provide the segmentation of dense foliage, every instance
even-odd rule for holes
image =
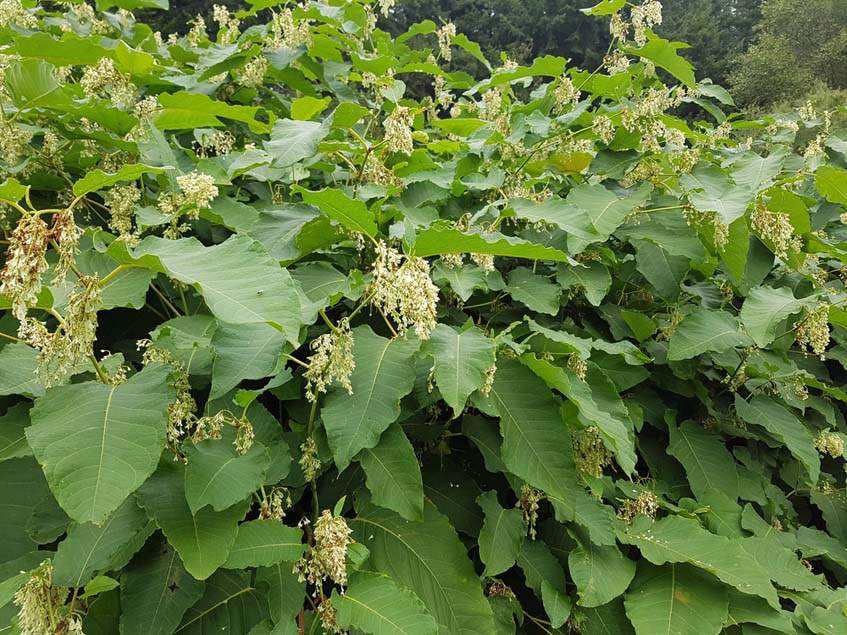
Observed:
[[[0,2],[3,86],[0,137],[5,232],[0,325],[0,602],[4,632],[73,634],[362,632],[369,633],[840,633],[847,632],[847,501],[844,465],[847,340],[843,264],[847,259],[847,140],[834,131],[829,113],[811,110],[755,121],[726,118],[727,92],[697,80],[675,44],[653,33],[662,5],[605,0],[586,13],[611,26],[612,40],[603,67],[582,71],[558,56],[494,63],[450,24],[422,21],[397,38],[375,26],[392,1],[334,0],[298,5],[256,0],[243,12],[215,9],[216,27],[195,20],[184,35],[166,39],[134,19],[127,9],[166,6],[166,0],[116,0],[42,8],[7,0]],[[476,77],[451,65],[460,52],[477,59]],[[412,83],[428,86],[428,97],[409,99]]]

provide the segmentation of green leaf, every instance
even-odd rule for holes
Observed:
[[[211,312],[223,322],[234,324],[253,324],[266,322],[283,332],[287,340],[296,345],[301,324],[300,304],[295,285],[289,274],[268,256],[263,247],[246,236],[233,236],[221,244],[207,247],[194,238],[171,240],[154,237],[145,238],[128,259],[137,259],[140,265],[156,271],[164,272],[179,281],[199,288]]]
[[[423,505],[424,499],[422,477],[415,451],[399,424],[391,424],[382,434],[376,447],[363,449],[358,457],[366,478],[373,502],[396,512],[409,521],[420,521],[423,517]]]
[[[86,194],[110,187],[118,183],[129,181],[134,181],[146,174],[164,174],[165,168],[136,163],[124,165],[114,173],[108,173],[98,169],[89,172],[81,179],[73,184],[73,194],[78,198],[84,197]]]
[[[676,52],[681,49],[688,48],[687,44],[669,41],[650,33],[648,42],[640,48],[628,48],[624,50],[628,53],[652,61],[656,66],[665,70],[688,86],[693,88],[696,84],[693,66]]]
[[[671,255],[655,243],[649,240],[631,240],[636,249],[636,261],[638,270],[655,289],[661,297],[674,301],[679,295],[681,286],[691,269],[691,263],[688,257]]]
[[[185,475],[185,497],[193,514],[208,504],[216,511],[222,511],[243,500],[262,486],[270,461],[270,455],[262,443],[255,442],[244,454],[239,454],[233,444],[237,433],[231,426],[225,426],[220,439],[206,439],[198,443],[188,444],[184,449],[187,460]]]
[[[0,482],[3,486],[0,490],[0,512],[4,521],[0,525],[0,563],[11,562],[38,549],[38,544],[28,530],[29,520],[35,513],[39,505],[56,505],[51,495],[42,470],[32,457],[7,460],[0,464]],[[30,567],[35,568],[43,557]]]
[[[285,339],[279,331],[266,324],[245,324],[233,325],[220,322],[212,337],[211,344],[215,352],[212,373],[212,386],[210,398],[215,399],[224,395],[237,386],[243,379],[260,379],[272,375],[279,366]]]
[[[327,397],[321,415],[338,469],[343,470],[354,456],[364,449],[376,447],[381,434],[400,416],[400,399],[412,391],[414,383],[414,369],[409,363],[419,346],[419,341],[409,335],[389,340],[375,334],[369,326],[364,325],[353,329],[353,356],[356,364],[350,379],[353,391],[351,396],[344,388],[335,388]]]
[[[207,580],[204,594],[196,604],[189,608],[177,630],[182,635],[206,635],[213,633],[229,632],[235,634],[248,633],[252,627],[263,620],[268,614],[263,597],[252,584],[249,572],[222,570]]]
[[[175,631],[187,609],[203,595],[204,583],[193,579],[184,568],[175,551],[162,542],[154,541],[136,557],[121,577],[121,634],[126,635],[141,635],[151,633],[171,633]]]
[[[496,344],[479,329],[475,327],[459,330],[444,324],[438,324],[422,347],[421,352],[433,359],[433,376],[443,399],[453,410],[454,419],[463,412],[469,396],[484,385],[487,371],[495,362]]]
[[[626,5],[626,0],[602,0],[591,7],[581,9],[581,11],[587,15],[600,16],[611,15],[621,10]]]
[[[22,110],[33,108],[48,108],[65,109],[71,106],[71,98],[64,92],[55,75],[55,66],[45,61],[31,59],[12,62],[4,72],[6,88],[13,103]]]
[[[28,442],[44,471],[51,489],[64,510],[77,522],[101,523],[154,472],[165,443],[168,404],[173,400],[173,392],[168,383],[169,368],[152,364],[122,384],[113,386],[94,381],[52,388],[37,400],[31,414],[32,424],[26,431]]]
[[[340,625],[345,628],[353,627],[367,633],[382,635],[434,635],[438,630],[436,622],[418,597],[411,591],[397,584],[387,576],[366,572],[355,572],[350,577],[348,586],[344,593],[333,592],[332,602],[338,613],[337,618]]]
[[[554,587],[546,580],[544,580],[541,587],[542,603],[544,607],[553,628],[559,628],[564,625],[568,618],[572,607],[572,599]]]
[[[696,520],[679,516],[669,516],[657,521],[639,515],[629,527],[619,533],[619,539],[626,544],[637,546],[643,557],[653,564],[660,565],[667,563],[687,563],[707,571],[725,583],[745,593],[762,597],[774,608],[780,608],[776,592],[767,575],[753,558],[735,541],[711,533],[702,528]]]
[[[274,124],[270,140],[264,142],[263,147],[274,159],[273,166],[280,168],[289,167],[316,154],[319,144],[330,131],[329,126],[321,123],[309,121],[297,121],[289,119],[280,119]]]
[[[683,175],[680,180],[683,187],[688,193],[689,200],[696,210],[704,213],[715,212],[724,224],[729,225],[744,215],[753,198],[753,193],[748,189],[738,185],[716,166],[709,166],[694,170],[691,174]]]
[[[30,424],[29,405],[25,403],[20,403],[8,409],[0,419],[0,461],[28,456],[32,456],[32,451],[28,446],[25,434],[26,427]]]
[[[292,565],[286,561],[267,567],[259,567],[256,571],[256,581],[258,588],[267,587],[268,610],[275,624],[291,619],[298,614],[303,605],[306,591],[306,583],[298,581],[298,576],[293,571]]]
[[[331,101],[331,97],[327,97],[320,99],[307,95],[293,100],[291,107],[291,115],[294,120],[310,120],[316,115],[324,111],[329,105]]]
[[[5,345],[0,351],[0,395],[13,395],[18,394],[36,396],[42,396],[45,391],[44,387],[38,382],[35,374],[38,366],[38,354],[37,350],[21,342],[14,342]]]
[[[138,492],[139,501],[150,517],[156,521],[171,545],[175,548],[188,572],[196,579],[204,580],[214,573],[227,559],[238,532],[238,523],[244,516],[249,505],[247,501],[235,505],[221,512],[216,512],[210,507],[202,508],[193,516],[186,500],[184,485],[184,468],[170,457],[164,456],[155,474],[147,480]]]
[[[15,177],[8,177],[0,186],[0,201],[14,203],[18,203],[21,199],[25,197],[30,190],[30,186],[21,184]]]
[[[584,265],[567,267],[560,269],[557,275],[557,280],[564,289],[576,288],[582,291],[588,301],[594,306],[599,306],[611,288],[612,280],[608,270],[604,265],[598,262],[589,262]]]
[[[102,575],[94,578],[85,586],[84,592],[79,595],[80,599],[87,599],[112,590],[119,586],[119,582],[116,580],[107,576]]]
[[[790,452],[804,467],[812,484],[817,482],[820,472],[820,461],[817,451],[814,446],[814,440],[808,429],[794,414],[771,397],[763,396],[755,396],[748,402],[736,394],[735,403],[735,409],[739,416],[748,423],[764,427],[768,432],[785,445]]]
[[[159,130],[183,130],[207,127],[226,127],[220,117],[246,123],[252,132],[259,134],[269,133],[270,125],[255,118],[260,108],[240,105],[231,105],[225,102],[215,100],[203,94],[182,91],[175,93],[161,93],[157,97],[162,110],[155,116],[154,123]]]
[[[648,564],[639,565],[639,571],[631,589],[627,592],[625,600],[626,613],[633,624],[638,635],[652,635],[659,632],[683,635],[716,635],[720,633],[728,612],[728,601],[726,588],[709,575],[690,566],[672,564],[662,567],[655,567]]]
[[[58,585],[70,587],[81,587],[87,584],[97,571],[107,570],[112,559],[120,550],[137,536],[147,537],[154,529],[153,525],[148,526],[148,519],[133,499],[127,499],[100,527],[91,523],[78,524],[72,523],[65,538],[59,545],[53,560],[54,571],[53,576],[54,582]]]
[[[707,431],[700,425],[689,420],[684,422],[678,427],[668,423],[670,437],[667,452],[681,462],[685,469],[691,489],[699,500],[708,493],[714,491],[722,492],[732,499],[739,497],[739,481],[735,462],[720,436]]]
[[[414,252],[417,257],[427,257],[436,255],[474,253],[549,261],[569,262],[568,256],[560,250],[494,232],[485,234],[464,232],[451,228],[433,226],[419,232],[415,240]]]
[[[670,339],[668,351],[668,361],[676,361],[693,358],[705,352],[723,352],[733,348],[749,344],[748,338],[740,332],[737,320],[728,312],[699,309],[683,319]]]
[[[241,524],[238,529],[238,533],[227,560],[223,566],[232,569],[242,569],[248,567],[262,567],[274,565],[280,562],[294,562],[301,556],[306,546],[302,541],[302,531],[298,528],[286,526],[278,520],[272,519],[255,520]]]
[[[354,530],[354,538],[371,550],[370,561],[375,569],[388,575],[397,583],[408,588],[418,596],[439,625],[439,630],[449,633],[468,633],[493,632],[494,627],[491,609],[483,594],[482,587],[464,547],[454,530],[443,516],[427,501],[424,507],[424,521],[419,523],[409,523],[391,511],[367,505],[349,523]]]
[[[843,206],[847,206],[847,170],[831,165],[824,165],[818,169],[815,175],[815,184],[818,191],[826,200]]]
[[[528,268],[520,267],[510,271],[508,279],[508,290],[513,299],[523,304],[532,310],[550,315],[556,315],[559,310],[560,287],[549,281],[546,277],[535,274]]]
[[[589,425],[596,425],[600,431],[605,444],[615,453],[619,464],[626,473],[632,473],[635,467],[636,459],[634,441],[630,423],[624,406],[609,408],[610,404],[602,402],[601,386],[609,381],[603,377],[602,372],[591,367],[587,382],[577,377],[573,371],[555,365],[530,354],[526,354],[520,357],[521,362],[529,368],[549,386],[557,390],[567,397],[577,408],[581,419]]]
[[[792,315],[797,313],[810,304],[809,300],[800,300],[796,299],[790,289],[783,287],[775,288],[760,286],[749,291],[742,307],[739,317],[745,329],[759,348],[764,348],[774,341],[778,325]]]
[[[317,191],[309,191],[299,187],[294,190],[299,192],[306,203],[315,207],[328,217],[350,230],[364,234],[371,237],[376,237],[378,230],[373,215],[361,200],[352,199],[339,189],[327,188]]]
[[[597,607],[605,604],[622,594],[629,586],[635,574],[636,564],[629,559],[614,545],[600,546],[584,540],[580,540],[577,547],[568,554],[568,567],[570,575],[577,587],[579,597],[578,605],[588,607]]]
[[[509,360],[498,367],[491,396],[500,415],[500,428],[503,441],[501,456],[508,470],[531,485],[543,491],[567,520],[573,520],[574,492],[580,489],[573,461],[571,439],[560,413],[559,406],[543,382],[527,368],[516,361]]]
[[[527,529],[523,520],[523,514],[519,508],[503,509],[497,499],[497,492],[492,490],[482,494],[477,498],[477,502],[485,514],[485,520],[479,536],[479,552],[480,558],[485,565],[484,575],[492,577],[503,573],[514,565],[524,540]]]

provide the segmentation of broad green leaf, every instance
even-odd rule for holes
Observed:
[[[581,9],[582,12],[588,15],[599,16],[609,15],[617,12],[625,6],[627,0],[603,0],[590,7]]]
[[[279,119],[274,125],[269,141],[265,141],[263,145],[265,150],[273,157],[275,167],[282,168],[289,167],[300,161],[314,156],[318,149],[319,144],[330,131],[329,126],[321,123],[309,121],[299,121],[288,119]]]
[[[423,507],[424,497],[421,473],[415,451],[399,424],[391,424],[382,434],[377,445],[372,448],[363,449],[358,458],[364,472],[373,502],[396,512],[409,521],[420,521],[423,517]]]
[[[58,39],[45,32],[37,32],[26,36],[20,35],[14,39],[14,51],[22,56],[43,59],[58,66],[77,65],[94,65],[103,57],[108,57],[108,49],[98,45],[95,38],[81,37],[73,33],[65,33]]]
[[[89,523],[80,524],[72,523],[65,538],[59,545],[53,560],[54,571],[53,576],[54,582],[58,585],[70,587],[81,587],[87,584],[96,572],[108,569],[113,557],[128,543],[139,534],[146,538],[153,530],[152,526],[148,527],[148,520],[144,512],[139,508],[134,499],[128,499],[100,526]]]
[[[576,288],[582,291],[588,301],[594,306],[599,306],[611,287],[612,280],[608,270],[604,265],[598,262],[590,262],[580,266],[572,266],[560,269],[557,275],[557,280],[564,289]]]
[[[719,635],[728,612],[728,601],[726,588],[710,575],[690,566],[673,564],[657,567],[645,563],[639,566],[638,574],[625,599],[626,614],[633,624],[638,635],[652,635],[659,632],[683,635]]]
[[[221,570],[206,581],[204,594],[198,602],[187,610],[177,632],[183,635],[207,635],[211,633],[248,633],[253,626],[263,620],[268,614],[263,597],[252,584],[249,572],[241,571]]]
[[[292,102],[291,109],[291,115],[294,120],[310,120],[316,115],[324,111],[330,105],[331,98],[327,97],[320,99],[308,95],[298,98]]]
[[[600,382],[604,381],[601,371],[591,368],[591,375],[587,376],[588,382],[581,379],[572,371],[527,353],[519,359],[550,387],[559,391],[577,407],[581,419],[589,425],[596,425],[600,431],[605,444],[615,453],[619,464],[626,473],[631,473],[634,469],[636,461],[635,448],[631,426],[622,403],[619,408],[608,408],[606,403],[600,400],[595,400],[595,393],[598,398],[602,396]]]
[[[265,323],[232,325],[220,322],[212,337],[211,344],[214,349],[214,359],[212,373],[212,386],[210,398],[215,399],[224,395],[245,379],[260,379],[272,375],[280,364],[280,357],[286,340],[279,331]]]
[[[819,168],[815,175],[815,184],[818,191],[826,200],[843,206],[847,206],[847,170],[833,165],[826,165]]]
[[[560,290],[559,286],[549,281],[546,277],[535,274],[529,268],[519,267],[509,272],[508,285],[508,290],[513,299],[523,304],[532,310],[550,315],[556,315],[560,309],[559,302]]]
[[[813,490],[810,495],[811,500],[821,511],[826,524],[827,531],[833,536],[843,543],[847,543],[847,493],[842,490]]]
[[[705,213],[712,212],[716,213],[724,224],[730,225],[744,215],[753,198],[753,192],[746,188],[738,185],[723,172],[715,166],[709,166],[695,170],[690,174],[683,175],[680,180],[682,187],[687,191],[689,200],[696,210]]]
[[[728,596],[729,600],[729,623],[750,623],[782,633],[792,633],[796,632],[792,624],[792,613],[782,610],[776,610],[760,598],[744,594],[730,588]]]
[[[433,226],[418,233],[415,242],[414,251],[416,256],[421,257],[448,254],[474,253],[563,262],[568,262],[568,256],[560,250],[497,233],[470,233],[451,228]]]
[[[542,581],[542,588],[541,592],[543,605],[553,628],[559,628],[564,625],[570,614],[572,606],[572,599],[561,591],[557,589],[546,580]]]
[[[260,108],[240,105],[231,105],[222,101],[215,100],[203,94],[182,91],[175,93],[163,93],[158,96],[158,101],[162,109],[153,119],[158,130],[182,130],[206,127],[225,127],[224,123],[220,118],[246,123],[252,132],[260,134],[270,132],[269,124],[256,119]]]
[[[302,541],[302,531],[294,527],[290,527],[275,519],[260,519],[247,522],[240,525],[236,539],[230,551],[229,556],[223,567],[233,569],[242,569],[248,567],[258,567],[269,566],[282,562],[294,562],[301,556],[306,546]]]
[[[614,545],[603,546],[595,545],[588,541],[580,540],[578,546],[568,554],[568,569],[571,577],[577,587],[579,597],[578,605],[588,607],[595,607],[603,605],[622,594],[629,586],[635,574],[636,564],[629,559]]]
[[[267,588],[268,609],[272,620],[277,624],[291,619],[298,614],[303,605],[306,591],[306,583],[298,581],[298,575],[294,573],[291,563],[283,562],[267,567],[259,567],[256,571],[256,583],[259,588]]]
[[[352,199],[339,189],[326,188],[318,191],[309,191],[298,187],[297,191],[303,196],[304,202],[315,207],[331,219],[339,223],[348,229],[372,237],[377,235],[378,229],[372,213],[367,208],[361,200]]]
[[[13,395],[18,394],[29,395],[37,397],[43,395],[45,391],[44,387],[38,382],[35,374],[38,366],[38,351],[22,342],[14,342],[4,345],[0,351],[0,395]]]
[[[485,565],[484,575],[492,577],[501,574],[513,566],[521,549],[527,529],[524,523],[522,511],[517,508],[505,509],[501,507],[497,499],[497,493],[493,490],[484,493],[477,498],[477,502],[485,514],[485,520],[479,536],[479,552],[480,558]]]
[[[527,586],[533,590],[537,596],[543,600],[543,588],[545,583],[557,590],[565,589],[565,575],[559,560],[555,557],[546,543],[540,540],[525,540],[516,562],[523,573]]]
[[[25,434],[26,427],[30,424],[29,407],[27,403],[20,403],[8,409],[0,419],[0,461],[28,456],[32,456],[32,451],[28,446]]]
[[[125,571],[121,579],[121,634],[126,635],[141,635],[149,633],[171,633],[175,631],[187,609],[203,595],[204,583],[193,579],[184,568],[175,551],[165,544],[154,541],[139,554]]]
[[[21,184],[15,177],[8,177],[0,186],[0,201],[15,203],[18,203],[21,199],[25,197],[30,190],[30,186]]]
[[[160,174],[164,172],[164,168],[135,163],[125,165],[113,173],[108,173],[98,169],[89,172],[81,179],[73,184],[73,193],[78,199],[89,193],[104,189],[119,183],[127,181],[134,181],[146,174]]]
[[[244,517],[248,506],[246,502],[237,504],[221,512],[216,512],[210,507],[202,508],[193,516],[186,500],[184,484],[184,468],[170,457],[164,456],[155,474],[147,480],[138,492],[139,501],[150,517],[156,521],[171,545],[175,548],[188,572],[196,579],[204,580],[214,573],[227,559],[238,532],[238,522]]]
[[[434,635],[438,630],[436,622],[418,597],[411,591],[397,584],[388,576],[366,572],[355,572],[350,577],[349,584],[344,593],[333,593],[332,599],[333,605],[338,610],[338,623],[345,628],[355,628],[367,633],[383,635]]]
[[[152,271],[143,268],[131,267],[116,272],[101,288],[101,310],[106,310],[118,307],[128,307],[136,309],[140,309],[144,307],[149,286],[155,275]],[[107,255],[93,250],[86,250],[77,256],[76,265],[83,274],[97,276],[102,280],[114,272],[119,264]]]
[[[725,583],[745,593],[762,597],[773,607],[778,608],[779,604],[776,592],[767,575],[758,564],[739,544],[728,538],[713,534],[702,528],[696,520],[679,516],[669,516],[657,521],[639,515],[626,530],[619,532],[619,537],[622,542],[638,547],[643,557],[653,564],[660,565],[667,563],[688,563],[709,572]]]
[[[381,434],[400,416],[400,399],[413,390],[414,371],[409,362],[419,347],[419,341],[410,335],[390,340],[377,335],[367,325],[353,329],[353,355],[356,365],[350,379],[353,391],[351,396],[344,388],[336,388],[327,397],[321,412],[329,443],[339,470],[343,470],[354,456],[364,449],[376,447]]]
[[[236,432],[231,426],[225,426],[221,439],[208,439],[184,446],[187,463],[185,473],[185,497],[193,514],[208,504],[216,511],[223,511],[248,497],[263,484],[265,475],[270,463],[270,455],[262,443],[256,442],[243,454],[238,453],[234,446]]]
[[[677,427],[672,423],[668,423],[670,437],[667,452],[678,460],[685,468],[689,484],[696,497],[701,500],[709,492],[718,491],[733,499],[739,497],[739,481],[735,462],[720,436],[707,431],[699,424],[689,420]]]
[[[71,98],[62,88],[55,76],[55,67],[50,63],[39,60],[28,59],[12,62],[4,72],[5,83],[8,94],[15,106],[23,110],[31,108],[48,108],[64,110],[71,106]]]
[[[781,171],[785,158],[785,154],[778,152],[762,157],[753,152],[746,152],[733,162],[729,172],[734,182],[754,193],[766,188],[773,184],[774,179]]]
[[[150,236],[142,241],[129,259],[138,259],[139,265],[166,273],[179,281],[199,288],[211,312],[223,322],[234,324],[253,324],[266,322],[283,332],[289,342],[297,343],[301,321],[300,303],[295,286],[288,272],[271,259],[260,245],[246,236],[233,236],[221,244],[206,247],[194,238],[170,240]]]
[[[685,256],[676,256],[668,254],[662,247],[650,240],[631,240],[636,249],[636,257],[637,269],[658,293],[661,297],[674,301],[679,295],[681,286],[688,274],[691,267],[690,259]]]
[[[38,549],[38,544],[28,530],[29,519],[35,512],[38,506],[45,503],[51,503],[55,506],[42,470],[32,457],[25,457],[0,462],[0,482],[3,486],[0,490],[0,512],[4,521],[0,525],[0,564],[13,561]],[[31,567],[33,568],[41,562],[43,556]]]
[[[699,309],[685,317],[679,325],[670,340],[668,351],[668,360],[677,361],[692,358],[706,352],[723,352],[738,346],[743,346],[749,343],[748,338],[740,332],[737,320],[728,312]]]
[[[469,396],[484,385],[487,371],[495,362],[496,344],[478,328],[458,329],[440,323],[432,332],[429,339],[422,345],[421,353],[432,358],[434,378],[442,397],[453,410],[454,418],[459,416],[463,411]]]
[[[408,588],[418,596],[439,625],[439,631],[468,635],[483,632],[493,632],[494,626],[491,608],[483,595],[482,586],[467,555],[465,548],[448,521],[427,501],[424,507],[424,521],[419,523],[409,523],[390,511],[367,505],[349,523],[354,531],[354,538],[370,550],[370,561],[375,569],[390,576],[395,582]]]
[[[528,369],[517,361],[507,361],[498,367],[491,396],[500,415],[500,428],[503,441],[501,456],[508,470],[531,485],[543,491],[554,504],[559,506],[567,519],[573,519],[574,492],[580,490],[573,461],[571,438],[559,411],[559,405],[543,382]]]
[[[37,400],[31,414],[32,424],[26,431],[28,442],[44,471],[54,495],[68,515],[79,523],[90,522],[100,524],[155,471],[161,451],[164,447],[168,404],[173,400],[173,392],[168,383],[169,367],[152,364],[122,384],[111,386],[95,381],[51,388]]]
[[[745,329],[758,347],[765,348],[775,339],[777,326],[792,315],[799,312],[809,304],[809,300],[796,299],[790,289],[782,287],[776,288],[760,286],[750,290],[743,304],[739,317]]]
[[[735,402],[735,409],[739,416],[748,423],[761,426],[778,440],[783,443],[791,453],[804,467],[808,475],[809,482],[813,484],[817,482],[820,471],[820,461],[817,451],[814,446],[814,439],[806,426],[790,411],[774,399],[766,396],[755,396],[749,402],[736,395]]]
[[[626,52],[651,61],[658,67],[663,69],[688,86],[693,88],[696,83],[693,66],[676,52],[681,49],[688,48],[687,44],[669,41],[651,34],[646,44],[639,48],[627,48]]]

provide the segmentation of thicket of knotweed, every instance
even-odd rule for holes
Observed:
[[[450,25],[422,22],[394,40],[377,27],[392,0],[291,3],[257,0],[239,14],[216,9],[216,26],[194,21],[181,36],[164,36],[135,21],[127,9],[166,5],[166,0],[123,0],[35,7],[28,1],[0,1],[3,77],[1,143],[5,223],[0,362],[0,604],[9,632],[99,634],[360,632],[375,633],[490,633],[576,631],[583,633],[847,633],[847,507],[843,451],[847,322],[844,287],[847,140],[831,129],[830,113],[802,112],[750,122],[725,116],[726,91],[696,78],[674,44],[655,34],[662,6],[606,0],[589,11],[611,23],[611,47],[604,67],[586,72],[557,57],[494,65]],[[450,70],[453,55],[471,55],[479,61],[477,77]],[[429,86],[427,97],[415,100],[406,86]]]

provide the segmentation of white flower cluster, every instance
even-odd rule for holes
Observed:
[[[177,176],[176,181],[181,190],[181,193],[164,193],[159,197],[158,206],[161,212],[172,216],[175,221],[181,210],[185,205],[190,207],[188,214],[190,218],[195,219],[199,217],[199,210],[207,208],[220,192],[214,182],[214,177],[195,171],[188,174]]]
[[[596,478],[602,478],[604,467],[612,464],[612,454],[604,445],[600,431],[596,426],[591,426],[573,435],[573,443],[575,464],[578,470]]]
[[[4,122],[0,127],[0,156],[7,165],[16,165],[29,152],[29,144],[33,136],[32,132],[22,127],[10,124]]]
[[[234,43],[238,38],[240,34],[239,28],[240,26],[240,21],[235,15],[231,14],[226,6],[222,5],[213,5],[213,19],[217,23],[219,28],[218,35],[218,42],[225,45]]]
[[[53,564],[47,559],[39,567],[34,570],[27,581],[14,595],[13,602],[18,608],[18,627],[21,635],[83,635],[81,618],[64,605],[68,594],[68,588],[53,586]]]
[[[348,321],[344,318],[335,329],[316,338],[311,344],[312,354],[309,358],[309,368],[303,373],[306,380],[306,395],[308,400],[314,402],[319,393],[325,393],[327,389],[336,380],[349,394],[353,393],[350,377],[355,367],[355,362],[353,356],[353,338]]]
[[[95,65],[86,67],[80,80],[80,84],[85,94],[91,97],[103,96],[109,98],[111,102],[116,108],[125,109],[136,106],[135,88],[130,78],[117,70],[112,59],[104,57]]]
[[[386,148],[389,152],[395,152],[410,155],[413,150],[412,126],[414,121],[414,115],[410,108],[397,105],[383,122],[384,132],[384,140]]]
[[[794,326],[795,338],[798,344],[805,349],[810,350],[823,360],[830,341],[829,318],[830,306],[824,303],[811,310],[807,311],[806,315]]]
[[[35,303],[42,286],[41,277],[48,267],[46,253],[50,238],[50,232],[46,223],[37,215],[26,215],[21,218],[12,234],[0,280],[0,292],[8,295],[11,301],[13,315],[19,320],[23,320],[26,315],[28,305]]]
[[[97,310],[100,306],[101,292],[98,279],[94,277],[84,277],[80,279],[81,287],[77,287],[69,296],[64,318],[60,318],[59,326],[53,332],[49,331],[44,323],[32,318],[25,318],[21,321],[18,333],[20,338],[38,350],[38,363],[36,371],[39,380],[46,388],[63,382],[68,375],[86,362],[93,353],[93,344],[96,338],[97,320]]]
[[[179,444],[188,432],[191,425],[198,422],[196,417],[197,405],[191,393],[188,372],[184,363],[174,357],[171,352],[154,346],[150,340],[138,340],[137,345],[138,350],[143,350],[143,364],[156,362],[166,364],[171,367],[170,384],[175,392],[175,400],[168,405],[167,441],[175,452]],[[197,427],[203,430],[198,433],[198,438],[206,438],[204,434],[214,438],[216,428],[219,436],[221,422],[207,418],[203,418],[203,424]]]
[[[554,91],[554,112],[561,114],[566,111],[569,106],[578,102],[581,96],[581,92],[576,88],[570,77],[563,75],[560,79]]]
[[[440,55],[442,59],[448,62],[452,60],[451,44],[453,39],[457,33],[455,23],[449,22],[440,27],[436,32]]]
[[[596,115],[592,123],[592,130],[604,144],[609,145],[613,140],[616,133],[616,129],[612,120],[608,116],[602,115]]]
[[[299,447],[301,454],[298,463],[303,473],[304,477],[307,482],[313,481],[319,473],[322,466],[321,462],[318,456],[318,448],[313,436],[308,436],[305,440]]]
[[[837,434],[826,430],[819,433],[815,440],[815,448],[822,454],[827,454],[834,458],[839,458],[843,456],[845,447],[843,439]]]
[[[637,516],[642,515],[650,518],[654,518],[659,508],[659,503],[658,499],[653,492],[647,491],[642,491],[635,500],[627,499],[623,501],[617,513],[618,517],[628,523],[632,521]]]
[[[386,316],[392,318],[401,334],[413,325],[420,340],[427,340],[436,325],[438,297],[438,289],[430,277],[430,267],[426,260],[416,257],[406,257],[381,241],[377,246],[377,257],[373,267],[374,278],[371,286],[372,302]]]
[[[639,46],[643,46],[647,40],[646,30],[651,27],[662,23],[662,4],[657,0],[645,0],[641,5],[635,6],[631,9],[630,17],[632,22],[634,33],[634,39]]]
[[[794,229],[788,214],[772,212],[763,204],[759,201],[751,215],[751,227],[761,238],[771,243],[774,252],[781,260],[785,260],[793,253],[802,251],[802,240],[794,234]]]
[[[260,55],[249,60],[242,68],[239,78],[239,82],[242,86],[250,88],[261,86],[269,65],[268,59],[262,55]]]
[[[234,149],[236,142],[234,135],[229,131],[222,131],[216,130],[210,135],[202,135],[199,140],[195,141],[197,147],[198,155],[204,158],[212,155],[223,156],[230,153]]]
[[[191,27],[186,37],[189,45],[193,47],[197,47],[204,40],[208,38],[205,20],[202,16],[198,15],[188,23],[192,26]]]
[[[347,584],[347,572],[346,565],[348,545],[354,542],[350,537],[352,531],[348,526],[343,516],[333,516],[328,510],[324,510],[314,525],[314,544],[309,550],[294,566],[293,572],[297,574],[300,582],[307,581],[314,585],[319,585],[322,581],[329,579],[343,587]]]
[[[37,18],[25,8],[20,0],[0,0],[0,27],[4,27],[10,25],[15,25],[28,28],[35,28],[38,24]]]
[[[291,9],[285,8],[281,12],[273,14],[270,24],[270,33],[265,43],[268,48],[275,49],[282,48],[295,49],[302,46],[308,47],[312,42],[309,20],[302,20],[296,21]]]
[[[110,211],[109,227],[118,234],[120,238],[127,238],[132,234],[134,213],[137,206],[141,199],[141,190],[133,183],[115,186],[104,195],[104,202]]]

